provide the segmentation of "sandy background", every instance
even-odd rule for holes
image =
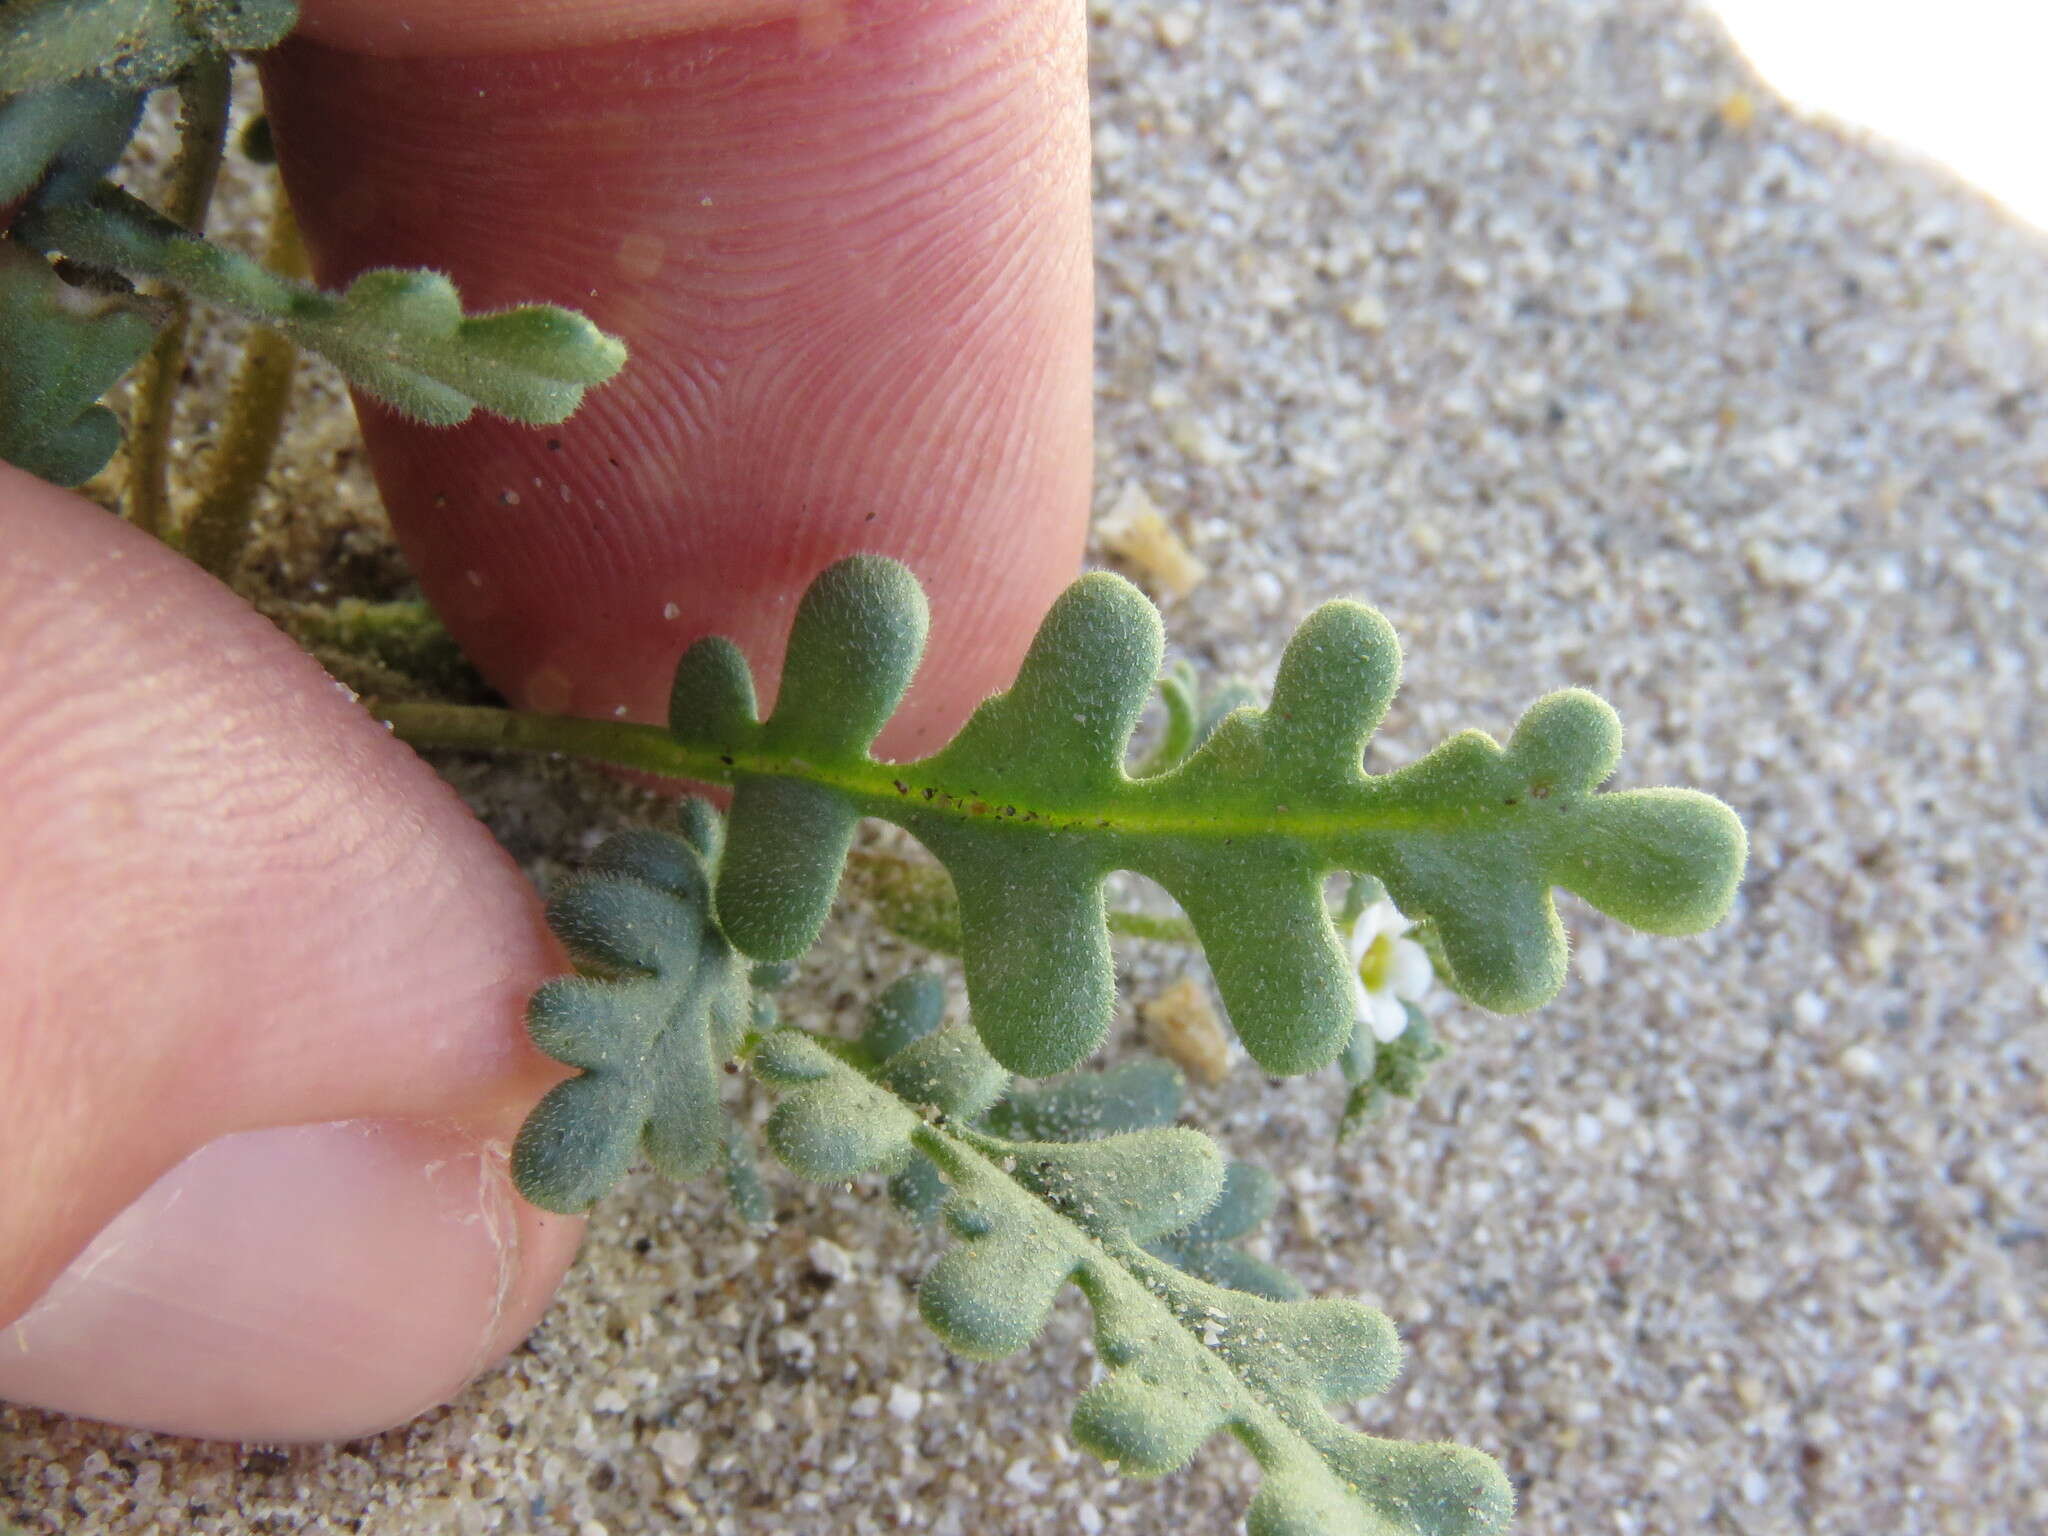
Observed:
[[[1342,1090],[1331,1076],[1275,1087],[1243,1067],[1191,1106],[1240,1155],[1292,1173],[1272,1246],[1313,1289],[1358,1292],[1392,1314],[1413,1346],[1403,1379],[1355,1420],[1384,1434],[1464,1440],[1500,1455],[1522,1491],[1521,1532],[1974,1532],[2048,1527],[2040,1418],[2048,1396],[2048,1138],[2043,1138],[2048,726],[2048,245],[1941,174],[1778,109],[1698,12],[1664,0],[1411,0],[1195,7],[1096,1],[1102,508],[1138,484],[1211,568],[1209,581],[1166,609],[1171,643],[1199,664],[1268,675],[1291,624],[1324,597],[1357,593],[1387,610],[1409,647],[1408,682],[1370,761],[1396,765],[1463,724],[1504,732],[1527,701],[1564,683],[1605,693],[1631,729],[1619,784],[1696,783],[1730,800],[1752,830],[1753,871],[1730,924],[1702,941],[1647,941],[1573,905],[1577,974],[1552,1008],[1509,1021],[1446,1005],[1437,1022],[1457,1048],[1420,1101],[1340,1151],[1330,1141]],[[997,1366],[952,1361],[916,1323],[912,1286],[928,1252],[867,1189],[819,1190],[777,1177],[778,1231],[742,1234],[711,1191],[636,1180],[600,1210],[584,1261],[531,1345],[451,1407],[376,1440],[287,1450],[205,1445],[0,1409],[0,1513],[32,1532],[855,1533],[897,1531],[1207,1536],[1237,1529],[1254,1468],[1228,1440],[1163,1484],[1119,1481],[1064,1441],[1065,1414],[1090,1368],[1077,1296],[1035,1351]],[[334,410],[302,421],[285,487],[318,488],[326,518],[261,557],[267,580],[378,593],[398,578]],[[512,847],[543,875],[642,808],[583,774],[455,764]],[[856,920],[813,958],[792,1010],[824,1023],[903,965],[905,952]],[[1130,945],[1127,998],[1148,995],[1185,966],[1173,951]]]

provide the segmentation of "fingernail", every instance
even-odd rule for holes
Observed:
[[[34,1306],[0,1337],[0,1397],[62,1412],[199,1437],[267,1440],[348,1438],[399,1423],[454,1394],[496,1353],[509,1298],[530,1288],[520,1284],[521,1208],[505,1178],[502,1152],[453,1127],[353,1121],[241,1133],[210,1143],[161,1178],[99,1235]]]

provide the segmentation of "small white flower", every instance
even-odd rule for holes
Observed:
[[[1404,936],[1416,925],[1403,917],[1391,901],[1383,900],[1371,904],[1360,915],[1351,933],[1352,982],[1356,1015],[1382,1044],[1396,1039],[1408,1025],[1407,1002],[1421,1003],[1433,987],[1434,973],[1428,954],[1419,943]]]

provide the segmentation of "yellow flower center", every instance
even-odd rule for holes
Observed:
[[[1358,972],[1361,981],[1368,992],[1377,993],[1385,990],[1390,982],[1394,956],[1395,936],[1383,932],[1373,939],[1359,961]]]

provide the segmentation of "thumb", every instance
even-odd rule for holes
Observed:
[[[0,1397],[189,1435],[321,1439],[376,1430],[442,1400],[525,1336],[571,1257],[582,1226],[525,1207],[509,1188],[502,1149],[551,1073],[522,1037],[523,998],[558,962],[529,886],[451,791],[269,625],[194,567],[93,506],[0,465],[0,849],[0,1168]]]

